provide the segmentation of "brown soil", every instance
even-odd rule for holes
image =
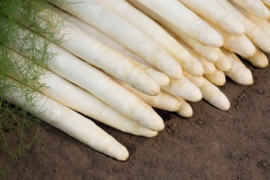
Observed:
[[[176,114],[163,111],[158,111],[165,121],[166,129],[156,137],[150,139],[128,135],[108,127],[101,125],[106,131],[112,135],[120,142],[127,147],[130,153],[130,158],[125,162],[119,162],[96,151],[77,141],[60,131],[45,124],[42,124],[39,137],[42,143],[36,143],[30,148],[26,150],[26,158],[21,158],[20,161],[12,166],[7,176],[7,179],[34,180],[44,179],[45,180],[62,180],[66,179],[70,180],[91,179],[96,180],[113,179],[117,180],[142,179],[197,179],[199,180],[210,179],[257,180],[270,179],[270,68],[262,69],[255,69],[249,66],[253,73],[255,82],[254,85],[248,87],[237,85],[229,80],[225,86],[220,89],[227,95],[232,104],[231,109],[227,112],[220,111],[205,102],[191,103],[195,112],[193,117],[189,119],[183,119]]]

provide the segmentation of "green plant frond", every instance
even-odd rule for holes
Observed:
[[[4,154],[16,159],[19,156],[23,155],[23,148],[29,144],[31,144],[36,140],[37,136],[33,131],[38,132],[39,125],[39,120],[27,113],[27,109],[31,108],[35,108],[36,101],[40,98],[36,92],[41,91],[47,88],[45,84],[41,84],[37,81],[44,72],[44,68],[48,68],[46,65],[48,61],[52,61],[57,54],[52,53],[48,50],[50,47],[50,42],[58,42],[62,39],[55,39],[53,35],[54,31],[59,30],[64,24],[62,19],[53,19],[54,16],[51,16],[53,23],[42,23],[41,19],[48,21],[49,14],[43,15],[45,0],[0,0],[0,158]],[[17,92],[18,90],[22,91],[22,97],[14,97],[17,98],[22,98],[26,100],[23,107],[19,108],[8,103],[4,100],[6,93],[13,92]],[[20,63],[23,56],[18,56],[14,55],[14,51],[20,54],[31,54],[31,58],[27,59],[24,64]],[[0,163],[0,177],[5,170],[7,162],[3,167]],[[18,83],[14,84],[9,81],[12,76]],[[46,37],[48,41],[42,40],[38,34],[40,34]],[[32,88],[24,88],[27,86]],[[63,2],[60,0],[59,3]],[[36,32],[36,34],[31,32]]]

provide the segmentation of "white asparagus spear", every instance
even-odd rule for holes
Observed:
[[[270,36],[270,25],[268,21],[263,19],[261,19],[251,14],[242,8],[238,8],[239,12],[240,10],[241,12],[242,13],[249,19],[257,25],[269,36]]]
[[[193,83],[198,87],[199,87],[203,86],[205,82],[203,77],[196,77],[192,75],[191,75],[188,73],[184,71],[183,73],[186,78]]]
[[[126,148],[118,142],[112,137],[94,123],[88,119],[78,114],[61,104],[37,92],[36,92],[32,100],[34,106],[28,106],[25,110],[41,119],[47,123],[66,133],[71,136],[96,150],[108,155],[121,161],[124,161],[128,158],[129,154]],[[20,85],[21,88],[17,88],[16,91],[9,91],[5,93],[5,100],[17,106],[24,108],[28,100],[26,99],[25,94],[26,91],[32,92],[26,88],[28,87],[23,87]],[[10,83],[16,86],[16,82],[10,80],[9,83]]]
[[[201,63],[204,69],[204,74],[213,74],[216,70],[216,68],[214,64],[206,60],[202,57],[201,57],[194,52],[194,57],[196,57]]]
[[[29,75],[29,71],[40,71],[45,72],[37,79],[32,79],[48,87],[41,91],[46,96],[74,110],[105,124],[117,129],[131,134],[149,137],[157,136],[157,131],[152,131],[148,129],[136,122],[128,118],[101,101],[89,93],[69,82],[51,72],[44,69],[33,64],[31,66],[32,69],[29,68],[26,62],[30,60],[28,60],[18,54],[14,52],[10,51],[9,58],[10,61],[16,61],[21,68],[17,70],[16,74],[11,75],[14,79],[19,78],[25,79],[24,78]],[[22,71],[23,69],[27,69],[26,71]]]
[[[131,58],[131,60],[137,60],[133,62],[142,68],[145,69],[148,74],[160,85],[164,86],[168,84],[169,83],[169,79],[166,74],[160,72],[153,69],[154,67],[143,59],[126,48],[117,42],[98,30],[89,25],[77,18],[61,10],[57,11],[56,12],[62,17],[66,19],[73,24],[82,30],[86,33],[91,35],[95,37],[100,41],[111,48],[124,54]],[[142,63],[136,63],[136,61],[140,62]],[[140,64],[143,63],[147,65]]]
[[[230,103],[227,97],[214,85],[206,79],[204,77],[205,83],[203,86],[199,87],[203,95],[203,98],[211,104],[216,107],[220,109],[221,110],[228,110],[230,107]]]
[[[169,79],[167,75],[158,71],[155,70],[153,66],[137,55],[132,52],[131,51],[120,44],[103,33],[89,25],[85,23],[79,19],[73,16],[67,15],[69,14],[62,12],[64,11],[58,11],[60,14],[60,16],[65,18],[73,24],[75,25],[85,32],[93,36],[94,36],[103,43],[107,45],[111,48],[124,54],[128,56],[133,60],[137,60],[133,62],[142,68],[146,70],[146,71],[158,84],[163,86],[168,84],[169,83]],[[136,63],[137,61],[141,63]],[[142,64],[147,64],[145,65]]]
[[[270,17],[270,12],[269,10],[264,4],[261,0],[233,0],[234,2],[250,13],[257,17],[261,19],[269,19]]]
[[[199,1],[197,0],[178,0],[182,3],[195,13],[202,17],[208,21],[214,24],[228,33],[234,35],[242,35],[245,33],[245,29],[241,22],[232,14],[227,12],[220,4],[218,4],[216,0]]]
[[[201,91],[204,99],[214,106],[222,110],[228,110],[230,107],[230,103],[226,96],[214,85],[206,79],[203,77],[193,77],[190,75],[188,76],[186,76],[189,80],[197,86]]]
[[[172,25],[166,22],[163,23],[164,26],[160,25],[161,26],[162,26],[164,30],[165,30],[182,45],[179,41],[183,41],[198,54],[206,59],[211,62],[214,62],[218,60],[219,53],[217,50],[218,48],[213,47],[205,45],[198,41],[194,39],[185,33],[181,31],[174,28],[173,27]]]
[[[105,124],[109,126],[117,129],[121,131],[135,135],[143,136],[148,137],[153,137],[157,135],[157,132],[149,129],[123,115],[117,111],[101,101],[97,98],[89,93],[83,90],[52,73],[47,73],[44,77],[40,79],[40,82],[47,83],[45,84],[49,87],[44,94],[57,101],[85,115]],[[47,79],[54,77],[53,81]],[[55,92],[56,87],[58,91]]]
[[[180,64],[185,71],[198,76],[202,74],[198,73],[203,71],[201,66],[195,63],[200,63],[195,59],[193,58],[191,54],[187,51],[173,38],[163,29],[155,22],[153,20],[136,9],[124,0],[113,0],[115,1],[107,0],[98,0],[106,6],[111,9],[130,23],[136,27],[152,39],[158,43],[174,57]]]
[[[220,49],[219,48],[220,53],[219,54],[219,58],[215,63],[214,61],[214,65],[220,70],[223,71],[227,71],[231,69],[231,64],[227,57],[222,53]]]
[[[262,0],[266,6],[270,7],[270,0]]]
[[[177,41],[178,39],[178,43],[180,39],[181,40],[183,41],[192,49],[198,54],[202,57],[209,61],[210,62],[214,62],[218,60],[219,55],[218,48],[213,47],[203,44],[196,40],[192,38],[186,34],[180,31],[174,31],[174,32],[178,37],[178,38],[176,37]]]
[[[139,97],[145,102],[151,106],[157,108],[168,111],[175,111],[179,109],[180,107],[180,103],[178,99],[168,93],[164,91],[161,91],[158,95],[154,96],[150,96],[142,93],[128,85],[122,82],[118,81],[116,82],[118,83],[125,88]]]
[[[236,8],[237,5],[234,6],[231,4],[226,0],[217,0],[227,11],[235,15],[242,23],[245,26],[246,32],[247,37],[257,46],[261,48],[262,50],[266,52],[270,52],[270,37],[265,34],[259,26],[258,26],[246,17],[238,10]]]
[[[197,59],[199,60],[202,65],[204,70],[204,74],[211,74],[215,72],[216,70],[216,68],[213,63],[210,62],[206,60],[202,57],[200,56],[192,49],[184,42],[180,39],[178,39],[178,41],[183,47],[189,51],[192,55],[193,56]]]
[[[132,119],[140,123],[151,130],[158,131],[162,130],[164,127],[162,120],[154,111],[151,107],[146,104],[139,98],[118,85],[108,77],[94,68],[87,64],[82,62],[71,62],[67,65],[67,59],[62,59],[61,57],[61,62],[57,61],[59,67],[57,71],[59,75],[61,75],[72,82],[84,88],[93,94],[97,97],[116,109],[123,114]],[[64,72],[68,67],[69,72]],[[70,72],[70,76],[66,74]],[[60,68],[62,65],[64,69]]]
[[[253,22],[257,24],[264,32],[265,33],[269,36],[270,36],[270,25],[269,21],[260,19],[250,14],[247,16],[252,22]]]
[[[177,97],[180,102],[180,108],[175,112],[177,113],[181,116],[187,118],[191,117],[193,114],[193,110],[191,106],[183,99],[179,97]]]
[[[223,86],[226,82],[226,78],[224,72],[219,70],[220,69],[216,69],[216,71],[212,74],[206,74],[203,76],[207,79],[212,83],[217,86]]]
[[[126,55],[132,59],[142,63],[150,67],[154,68],[154,66],[146,61],[142,58],[125,47],[121,44],[104,33],[95,28],[89,24],[88,24],[76,17],[60,9],[58,9],[52,6],[49,6],[50,9],[51,7],[53,11],[58,14],[63,18],[70,22],[86,33],[94,37],[95,37],[104,44],[117,51],[122,53]],[[47,2],[46,5],[48,6]]]
[[[149,66],[142,64],[136,61],[133,62],[143,69],[145,69],[146,72],[161,86],[165,86],[169,84],[170,80],[168,76],[165,74],[154,69],[149,67]]]
[[[269,62],[267,56],[258,48],[256,48],[256,54],[255,52],[254,56],[250,57],[243,57],[243,58],[251,63],[252,63],[253,66],[260,68],[264,68],[268,66]]]
[[[246,67],[237,56],[233,53],[225,49],[221,48],[222,52],[226,55],[231,62],[232,66],[231,70],[225,72],[226,76],[230,77],[232,80],[239,84],[245,85],[249,85],[253,84],[253,79],[251,71],[247,68]]]
[[[64,50],[55,44],[51,43],[48,47],[48,53],[56,54],[53,61],[48,61],[47,65],[53,72],[62,77],[85,89],[104,102],[120,112],[124,115],[140,123],[151,130],[158,131],[162,130],[164,128],[164,124],[162,120],[153,109],[139,98],[120,86],[105,74],[99,70],[93,67],[89,64],[82,61],[73,55]],[[36,49],[42,49],[43,42],[46,41],[45,39],[36,37]],[[23,51],[24,55],[28,56],[32,56],[36,53],[32,51]],[[24,49],[29,49],[28,44],[24,44]],[[20,44],[24,43],[18,40],[15,44]],[[29,34],[23,34],[28,37],[29,37]],[[15,48],[15,52],[17,47],[12,47]]]
[[[96,35],[110,45],[111,45],[117,50],[119,50],[120,49],[114,47],[119,47],[124,51],[128,51],[131,53],[127,53],[127,55],[131,56],[131,58],[137,56],[137,59],[140,59],[141,62],[145,63],[146,65],[144,65],[140,63],[139,63],[133,59],[127,59],[135,64],[142,69],[146,69],[145,70],[158,84],[166,86],[169,82],[169,77],[165,74],[155,70],[147,66],[145,66],[147,65],[151,66],[151,64],[149,64],[145,61],[139,57],[128,50],[129,49],[126,49],[121,45],[116,42],[112,39],[95,29],[91,27],[91,26],[84,23],[78,19],[74,17],[73,18],[69,15],[68,14],[63,12],[64,11],[55,11],[61,13],[62,17],[65,19],[74,20],[71,22],[75,22],[81,26],[79,27],[83,27],[83,30],[88,30],[89,34]],[[147,86],[151,86],[151,82],[149,83],[148,84],[147,79],[149,79],[149,77],[145,79],[142,77],[140,78],[143,78],[143,82],[147,84]],[[145,74],[144,70],[141,75],[145,75]],[[123,75],[130,76],[130,74],[129,74],[125,74]],[[118,73],[121,69],[118,71],[117,71]],[[123,50],[122,48],[120,47],[123,47]],[[90,32],[95,32],[93,33]],[[137,78],[140,76],[136,77]]]
[[[143,59],[139,56],[131,51],[127,48],[122,45],[121,44],[110,37],[97,29],[86,23],[74,16],[68,14],[63,11],[59,11],[61,17],[67,18],[67,20],[82,30],[86,33],[91,35],[92,36],[97,38],[97,39],[111,48],[122,53],[139,62],[143,61],[147,63],[149,63]],[[149,64],[150,66],[150,63]]]
[[[180,97],[189,101],[195,102],[200,100],[202,99],[202,95],[199,89],[192,83],[186,78],[184,76],[179,80],[171,79],[170,82],[170,84],[166,86],[162,86],[161,88],[165,91],[169,93],[178,97]]]
[[[59,43],[60,46],[86,61],[101,69],[115,77],[129,84],[143,92],[150,95],[155,95],[159,93],[160,89],[157,83],[143,70],[132,62],[130,58],[118,52],[113,50],[100,42],[94,38],[86,34],[81,30],[77,27],[67,21],[66,21],[50,10],[46,9],[40,13],[43,18],[49,18],[44,21],[40,19],[40,26],[47,28],[49,23],[46,21],[50,21],[53,25],[58,23],[60,18],[64,26],[59,29],[53,30],[55,39],[62,39]],[[108,60],[110,61],[108,64]]]
[[[250,57],[254,55],[256,50],[256,49],[252,42],[244,35],[238,36],[228,35],[221,33],[219,33],[225,35],[223,36],[224,40],[224,43],[223,47],[229,50],[245,57]]]
[[[178,62],[166,51],[158,44],[152,40],[144,34],[139,30],[127,22],[115,13],[109,10],[94,0],[83,1],[78,3],[76,0],[65,0],[65,4],[60,7],[62,9],[70,13],[88,23],[114,39],[137,54],[143,58],[148,62],[152,64],[165,73],[171,77],[178,79],[180,79],[182,75],[182,69]]]
[[[198,16],[176,0],[169,0],[165,1],[161,0],[127,0],[132,4],[140,10],[162,24],[166,21],[176,30],[176,29],[180,30],[184,32],[195,39],[207,45],[218,47],[222,46],[223,42],[222,37],[212,28],[208,24],[198,17]]]
[[[246,36],[247,35],[234,36],[236,35],[231,35],[222,30],[217,27],[213,25],[212,25],[219,33],[223,38],[224,42],[223,47],[229,50],[245,57],[250,57],[254,55],[256,50],[254,45],[252,43]]]

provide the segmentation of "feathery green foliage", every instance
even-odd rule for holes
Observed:
[[[36,81],[43,72],[41,69],[36,70],[32,68],[34,64],[41,66],[46,67],[46,62],[53,60],[54,54],[48,53],[49,43],[48,41],[40,42],[38,40],[37,35],[31,33],[23,35],[21,27],[27,28],[29,27],[38,34],[43,34],[51,41],[59,41],[54,39],[53,38],[53,27],[41,28],[39,23],[40,13],[44,7],[40,5],[46,1],[44,0],[0,0],[0,158],[4,157],[12,157],[13,160],[22,155],[22,149],[36,140],[36,135],[38,131],[39,123],[38,119],[28,114],[25,109],[30,106],[34,106],[33,99],[37,91],[40,91],[47,87],[43,84],[40,84]],[[23,93],[27,101],[23,108],[16,107],[4,101],[6,92],[19,90],[17,89],[24,90]],[[25,66],[22,67],[17,61],[16,57],[11,55],[11,47],[15,49],[18,53],[28,52],[29,51],[34,52],[34,56],[31,57]],[[17,76],[16,72],[26,72],[27,76],[18,80],[16,85],[8,83],[11,74]],[[7,158],[3,165],[0,162],[0,178],[6,171],[5,167],[11,159]],[[26,85],[31,88],[25,90],[21,85]],[[42,46],[36,46],[36,43],[42,43]],[[59,20],[58,28],[62,25]],[[23,42],[18,44],[17,42]]]

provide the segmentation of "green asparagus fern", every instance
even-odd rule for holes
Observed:
[[[37,140],[36,139],[39,128],[39,120],[26,112],[27,107],[35,106],[34,105],[33,99],[37,91],[40,91],[47,87],[43,84],[40,84],[36,81],[43,72],[42,70],[34,71],[31,67],[35,64],[45,67],[47,61],[51,61],[55,55],[50,53],[47,51],[49,46],[48,42],[42,42],[42,48],[37,48],[36,43],[40,43],[35,35],[21,35],[20,26],[30,29],[37,33],[45,35],[51,41],[59,41],[53,38],[53,27],[41,28],[39,25],[39,13],[43,10],[43,6],[39,6],[46,1],[44,0],[0,0],[0,160],[0,179],[7,171],[6,167],[12,159],[16,159],[23,155],[23,148]],[[16,107],[4,101],[5,95],[9,91],[15,91],[19,89],[24,90],[23,93],[27,101],[23,108]],[[10,59],[15,57],[10,55],[11,47],[16,48],[17,52],[21,53],[29,51],[34,52],[34,56],[28,61],[26,66],[22,67],[15,61]],[[23,72],[21,71],[27,72],[25,77],[19,80],[16,85],[8,83],[9,75],[15,72]],[[26,85],[32,88],[26,89],[21,87]],[[24,43],[17,44],[18,40]],[[61,26],[61,21],[59,21],[58,26]]]

